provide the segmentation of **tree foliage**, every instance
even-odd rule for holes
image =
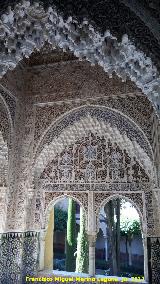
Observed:
[[[128,236],[128,238],[132,238],[132,237],[137,235],[141,235],[140,221],[138,220],[131,219],[127,218],[123,218],[121,221],[120,225],[121,233],[122,236]]]
[[[67,229],[67,234],[66,251],[66,271],[74,272],[75,270],[75,264],[76,258],[75,260],[76,244],[76,206],[75,201],[71,198],[69,198],[68,212]]]
[[[76,267],[76,272],[84,273],[88,273],[88,265],[89,265],[88,261],[89,255],[89,247],[87,235],[85,227],[85,215],[83,210],[80,206],[80,232],[78,233],[77,246],[77,250]]]
[[[54,229],[55,231],[59,231],[61,232],[66,230],[67,226],[67,214],[68,216],[67,212],[58,207],[55,207],[54,210]]]
[[[123,218],[121,221],[120,227],[121,231],[121,236],[124,236],[126,240],[126,256],[127,254],[126,266],[130,266],[132,265],[131,248],[131,244],[134,236],[141,235],[141,231],[140,224],[139,220],[136,220],[127,218]]]

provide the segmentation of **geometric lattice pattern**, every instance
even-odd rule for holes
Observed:
[[[71,145],[62,151],[62,153],[56,155],[56,157],[47,165],[45,169],[41,175],[41,179],[49,181],[53,183],[104,183],[125,182],[129,183],[132,182],[140,183],[138,182],[149,182],[149,178],[146,174],[144,170],[136,160],[135,158],[130,158],[126,150],[121,150],[119,146],[115,142],[114,144],[109,140],[107,140],[103,137],[90,133],[87,137],[83,137],[80,141],[76,141],[75,145]]]

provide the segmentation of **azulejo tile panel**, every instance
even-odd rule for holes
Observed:
[[[37,272],[38,258],[39,234],[36,232],[29,232],[21,233],[13,232],[11,233],[1,234],[0,265],[0,283],[5,284],[19,284],[24,283],[25,276],[28,274],[33,276]]]

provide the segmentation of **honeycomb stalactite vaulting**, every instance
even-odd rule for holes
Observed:
[[[37,3],[31,5],[29,1],[24,1],[21,3],[17,4],[13,10],[9,10],[8,13],[2,15],[1,20],[1,52],[0,56],[1,64],[0,74],[2,78],[8,69],[14,69],[23,56],[29,57],[34,49],[40,49],[47,40],[54,48],[57,46],[63,49],[64,51],[69,49],[77,57],[81,60],[87,60],[93,65],[97,63],[111,76],[113,72],[114,72],[125,81],[127,76],[149,97],[156,109],[159,104],[160,78],[158,72],[151,59],[143,54],[143,52],[137,50],[133,43],[130,42],[127,35],[124,35],[121,42],[118,42],[116,37],[112,35],[110,31],[107,31],[102,35],[97,31],[85,20],[80,24],[70,16],[65,20],[50,6],[46,11]]]

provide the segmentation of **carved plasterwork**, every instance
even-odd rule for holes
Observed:
[[[0,94],[0,221],[0,233],[4,231],[5,226],[6,222],[7,202],[8,186],[8,178],[9,170],[8,172],[9,164],[9,152],[11,149],[11,140],[13,132],[11,116],[10,114],[9,107],[6,100],[2,96],[2,94]]]
[[[0,131],[0,187],[6,187],[8,184],[8,149],[7,144],[3,139],[2,133]]]
[[[149,183],[149,178],[142,167],[140,166],[135,157],[131,158],[126,151],[120,148],[117,143],[112,143],[110,139],[106,140],[104,136],[94,135],[93,133],[89,133],[88,136],[84,137],[80,140],[77,140],[75,144],[72,144],[65,148],[62,152],[55,155],[54,159],[49,162],[42,173],[40,177],[41,180],[53,183],[81,183],[79,184],[88,183],[115,183],[113,182],[122,183]]]
[[[15,112],[16,106],[16,102],[14,97],[8,94],[7,93],[7,92],[2,89],[0,89],[0,94],[4,100],[5,103],[8,110],[8,116],[11,123],[14,124]]]
[[[7,197],[7,188],[5,187],[0,187],[0,233],[3,233],[4,229],[5,229],[6,219],[7,203],[6,205]]]
[[[126,82],[122,82],[121,78],[119,78],[115,73],[111,79],[102,67],[97,64],[93,66],[88,62],[84,60],[82,61],[77,60],[73,60],[63,61],[63,56],[61,61],[59,57],[59,62],[52,63],[38,66],[26,67],[25,69],[26,71],[24,75],[25,87],[25,96],[34,96],[34,103],[42,103],[54,101],[73,100],[77,99],[94,98],[98,96],[107,96],[132,93],[136,93],[142,94],[139,88],[137,88],[135,84],[128,79]],[[48,62],[52,54],[50,50],[48,53]],[[43,49],[39,53],[43,59]],[[57,50],[57,57],[58,57],[59,51]],[[69,54],[66,52],[66,56]]]
[[[152,146],[152,134],[151,136],[153,126],[152,125],[152,118],[151,120],[152,112],[152,108],[150,102],[143,96],[138,96],[137,94],[133,95],[128,95],[117,96],[117,91],[113,89],[111,92],[113,96],[106,95],[105,97],[103,96],[98,97],[98,93],[95,93],[95,98],[91,97],[87,99],[83,99],[75,98],[70,97],[69,94],[64,93],[62,101],[56,103],[48,104],[42,101],[42,105],[36,106],[36,113],[35,136],[35,146],[40,138],[50,125],[52,121],[57,119],[67,112],[79,107],[84,106],[87,104],[104,106],[119,110],[121,112],[126,115],[134,121],[143,130]],[[51,101],[53,99],[50,97],[44,99]],[[80,95],[77,93],[76,97]]]
[[[147,191],[149,192],[145,192],[145,196],[144,198],[146,214],[147,224],[147,231],[148,235],[154,236],[155,234],[155,224],[156,226],[154,219],[153,201],[153,192],[151,191]]]
[[[107,140],[109,139],[117,143],[122,149],[126,149],[130,157],[137,156],[139,161],[148,172],[153,176],[152,168],[151,163],[152,152],[150,148],[149,144],[143,133],[129,120],[121,114],[110,109],[97,106],[96,107],[90,106],[85,106],[87,107],[80,108],[70,112],[55,123],[50,127],[37,147],[36,157],[38,157],[34,168],[36,176],[41,174],[47,165],[52,160],[63,151],[66,147],[70,147],[79,140],[88,135],[88,132],[91,132],[98,137],[104,136]]]
[[[51,43],[50,45],[47,41],[42,48],[38,51],[39,50],[36,50],[31,54],[29,58],[24,58],[22,62],[26,64],[26,69],[29,70],[34,73],[35,67],[40,67],[36,69],[38,70],[39,68],[46,69],[46,65],[51,65],[56,63],[60,63],[64,64],[66,62],[73,63],[71,62],[77,60],[78,58],[74,56],[74,54],[70,51],[65,52],[60,48],[53,49]],[[29,67],[33,67],[33,69],[31,68]]]
[[[9,230],[26,230],[26,210],[28,198],[29,198],[28,193],[30,187],[31,171],[31,166],[33,155],[32,148],[33,150],[34,128],[34,107],[32,102],[28,102],[24,100],[20,100],[18,104],[16,110],[16,114],[13,143],[12,154],[10,161],[9,184],[8,204],[7,213],[7,221],[6,228]]]
[[[13,119],[12,121],[13,116],[10,114],[14,113],[11,111],[15,108],[10,108],[11,104],[12,104],[10,98],[9,100],[9,96],[4,91],[0,90],[0,130],[3,136],[4,141],[6,141],[8,146],[12,146],[10,145],[11,141],[11,137],[13,133]]]
[[[29,1],[24,1],[16,5],[14,10],[9,10],[7,14],[3,14],[1,22],[1,30],[0,37],[2,38],[1,67],[1,77],[6,73],[8,69],[14,69],[19,61],[25,56],[27,57],[32,53],[35,48],[40,49],[47,40],[54,46],[58,46],[64,50],[70,49],[74,54],[77,57],[81,60],[85,59],[93,64],[98,63],[111,77],[114,70],[119,77],[126,81],[126,76],[129,76],[131,80],[135,82],[138,87],[152,100],[156,109],[159,102],[159,97],[160,79],[157,71],[150,58],[145,56],[142,52],[138,51],[134,45],[128,39],[127,35],[123,36],[122,41],[118,42],[116,37],[115,37],[108,31],[102,35],[98,32],[85,20],[80,24],[71,17],[64,21],[62,17],[58,15],[56,11],[50,6],[46,12],[38,3],[31,5]]]
[[[150,183],[140,182],[142,183],[132,182],[129,183],[125,182],[117,182],[111,183],[107,182],[101,183],[92,183],[93,188],[91,188],[89,183],[64,183],[58,184],[60,183],[53,183],[50,179],[45,178],[47,179],[42,179],[38,184],[42,187],[44,191],[51,192],[57,191],[58,192],[62,192],[73,191],[78,192],[91,191],[93,190],[97,192],[104,192],[106,191],[111,192],[115,191],[120,192],[132,192],[143,191],[147,191],[150,189],[151,185]]]
[[[150,1],[142,0],[138,1],[136,0],[132,1],[126,0],[114,0],[116,1],[108,0],[107,1],[103,0],[99,1],[95,0],[90,1],[82,0],[81,1],[77,0],[71,1],[73,0],[51,0],[49,1],[45,0],[41,0],[40,2],[46,10],[50,5],[56,6],[59,13],[63,15],[66,20],[71,15],[76,18],[80,24],[84,18],[89,19],[96,28],[102,33],[109,29],[120,41],[122,37],[127,31],[129,36],[133,41],[137,47],[144,51],[147,55],[152,57],[156,65],[159,66],[159,62],[157,62],[159,58],[158,48],[159,36],[159,22],[160,24],[159,16],[160,6],[157,0]],[[8,8],[10,5],[14,9],[15,4],[21,2],[18,0],[2,0],[0,4],[0,14],[7,13]]]
[[[158,237],[160,234],[160,205],[159,207],[160,201],[160,189],[158,188],[156,188],[155,190],[154,188],[153,195],[152,194],[153,198],[152,202],[153,208],[154,218],[155,222],[157,225],[155,229],[155,233]]]

